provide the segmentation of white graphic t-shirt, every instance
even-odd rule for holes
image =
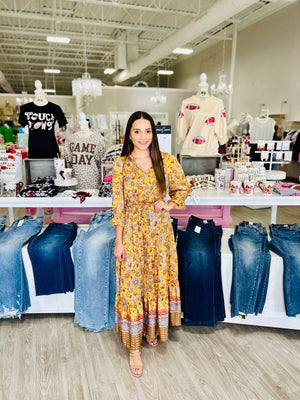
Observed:
[[[211,156],[218,155],[219,144],[221,145],[226,143],[228,139],[226,130],[226,116],[224,108],[223,101],[213,96],[203,99],[196,96],[192,96],[184,100],[183,100],[178,122],[178,136],[179,142],[184,141],[181,151],[181,155],[200,156]]]

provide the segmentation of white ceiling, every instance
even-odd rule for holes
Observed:
[[[239,31],[289,4],[287,0],[256,1],[242,0],[105,0],[0,0],[0,92],[34,92],[34,80],[40,80],[45,88],[56,88],[56,95],[71,95],[71,80],[80,77],[87,70],[93,78],[101,79],[104,85],[112,85],[116,83],[129,86],[138,81],[146,81],[155,75],[158,68],[169,68],[184,56],[175,56],[170,49],[182,38],[181,46],[191,47],[198,52],[224,38],[224,31],[228,31],[226,38],[230,38],[232,23],[237,22]],[[113,76],[103,75],[105,67],[115,67],[115,53],[124,44],[127,50],[126,65],[129,72],[123,79],[119,69]],[[47,43],[46,35],[66,36],[71,39],[69,44]],[[224,7],[225,20],[213,20],[214,11]],[[57,75],[44,73],[43,68],[56,68],[62,71]],[[205,19],[211,18],[209,27],[201,31]],[[225,15],[229,2],[232,3],[231,15]]]

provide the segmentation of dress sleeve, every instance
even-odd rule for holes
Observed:
[[[182,102],[181,110],[178,117],[177,128],[177,142],[179,143],[185,140],[186,137],[189,130],[189,125],[187,115],[187,111],[184,106],[184,102]]]
[[[220,145],[224,145],[228,140],[227,134],[227,130],[226,115],[223,103],[221,100],[220,108],[218,112],[219,114],[216,119],[216,133]]]
[[[169,195],[171,199],[176,205],[176,209],[185,209],[185,201],[187,197],[191,194],[192,190],[189,186],[184,173],[180,164],[173,155],[168,155],[167,167],[168,187]]]
[[[114,162],[113,166],[112,177],[112,201],[113,219],[111,220],[111,224],[117,226],[124,226],[125,216],[124,206],[123,173],[123,161],[121,158],[117,158]]]

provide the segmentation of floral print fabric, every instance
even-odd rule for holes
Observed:
[[[153,338],[158,334],[161,340],[168,340],[168,325],[180,325],[181,321],[180,291],[179,289],[177,255],[172,226],[168,211],[155,212],[154,202],[162,197],[159,192],[153,167],[145,172],[136,165],[134,158],[130,156],[116,158],[113,168],[112,193],[112,204],[114,217],[110,223],[123,226],[123,242],[125,249],[125,260],[117,263],[117,291],[115,305],[115,330],[120,333],[122,342],[128,349],[139,349],[143,333]],[[180,165],[173,155],[166,153],[162,153],[167,186],[171,200],[176,203],[177,208],[184,208],[186,199],[191,191]]]

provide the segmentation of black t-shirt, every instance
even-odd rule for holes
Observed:
[[[20,106],[19,123],[23,126],[28,125],[29,129],[28,154],[28,158],[53,158],[59,156],[59,150],[54,131],[55,122],[58,121],[59,127],[65,126],[67,122],[62,110],[59,106],[49,101],[45,106],[38,106],[32,102]]]

